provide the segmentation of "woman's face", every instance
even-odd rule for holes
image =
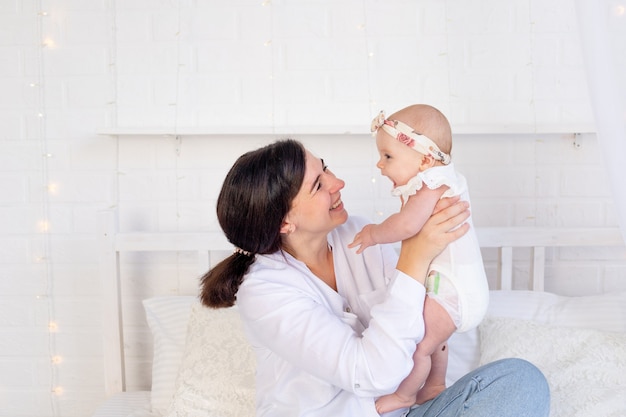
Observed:
[[[292,207],[286,217],[286,221],[293,224],[298,232],[308,232],[312,234],[327,233],[346,221],[348,215],[341,200],[340,190],[345,186],[344,181],[336,177],[324,164],[323,160],[306,151],[306,168],[303,183],[297,195],[292,203]]]

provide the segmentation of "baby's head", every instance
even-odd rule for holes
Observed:
[[[382,110],[372,123],[371,130],[376,133],[376,142],[380,157],[376,165],[384,176],[388,177],[396,186],[405,184],[418,173],[437,165],[445,165],[450,163],[450,154],[452,142],[451,128],[447,118],[438,110],[432,106],[421,104],[415,104],[398,111],[386,119]]]
[[[388,117],[389,120],[396,120],[404,123],[412,128],[417,134],[425,136],[434,142],[443,153],[450,155],[452,146],[452,139],[451,128],[448,119],[437,109],[429,105],[423,104],[415,104],[400,110]]]
[[[437,109],[427,104],[416,104],[404,108],[392,114],[386,120],[382,111],[372,123],[372,131],[376,132],[380,126],[388,134],[419,153],[432,156],[436,162],[443,164],[449,163],[452,144],[451,128],[447,118]]]

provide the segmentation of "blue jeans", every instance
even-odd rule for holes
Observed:
[[[542,373],[533,365],[523,359],[503,359],[483,366],[467,374],[435,398],[410,410],[406,417],[548,417],[550,409],[550,397],[548,384]]]

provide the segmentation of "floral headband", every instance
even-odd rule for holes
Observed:
[[[371,128],[371,132],[376,133],[380,127],[391,136],[413,149],[423,154],[429,154],[439,161],[446,165],[449,164],[451,159],[449,155],[441,151],[437,145],[430,138],[415,131],[409,125],[397,120],[389,120],[385,118],[384,111],[381,111],[372,121]]]

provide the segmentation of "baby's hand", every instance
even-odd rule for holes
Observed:
[[[356,253],[359,254],[363,252],[365,248],[372,246],[376,244],[372,236],[372,232],[373,224],[369,224],[365,226],[360,232],[355,235],[354,241],[347,246],[350,248],[359,247]]]

